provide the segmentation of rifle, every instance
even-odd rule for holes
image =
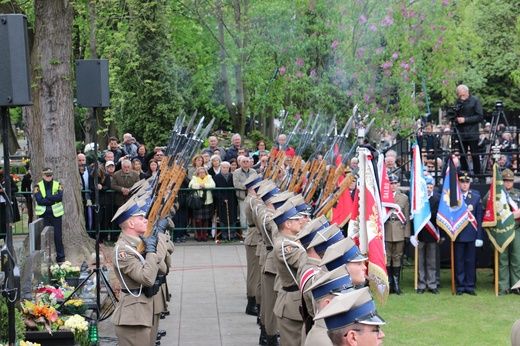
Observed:
[[[324,159],[319,164],[317,171],[313,178],[309,187],[305,193],[304,196],[306,205],[310,203],[319,184],[321,180],[322,179],[326,169],[327,163]]]
[[[294,192],[296,193],[300,188],[311,166],[311,162],[307,161],[304,167],[296,179],[293,178],[293,180],[289,186],[288,191]]]
[[[319,206],[321,205],[321,201],[323,196],[329,196],[332,192],[336,184],[337,180],[333,180],[335,179],[335,173],[338,169],[333,167],[335,166],[330,166],[325,179],[324,186],[318,199],[316,202],[316,205]]]
[[[329,196],[322,205],[315,210],[313,217],[317,218],[329,212],[336,203],[340,197],[348,187],[350,183],[354,181],[354,176],[350,175],[343,180],[339,186],[334,189],[333,193]]]
[[[332,122],[327,131],[325,135],[320,142],[317,147],[313,154],[310,157],[308,161],[312,161],[316,159],[317,155],[321,153],[321,152],[325,146],[334,128],[335,123],[336,119],[336,115],[333,116]]]
[[[280,185],[280,190],[283,191],[288,190],[288,189],[291,184],[295,180],[299,173],[302,159],[301,156],[295,156],[295,157],[292,162],[291,166],[287,171]]]
[[[280,126],[277,131],[276,137],[275,137],[274,141],[278,146],[278,138],[280,134],[283,130],[284,129],[288,114],[287,110],[284,110],[284,113],[283,120]]]

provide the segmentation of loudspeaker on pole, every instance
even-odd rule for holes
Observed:
[[[25,106],[32,105],[30,84],[29,55],[29,51],[27,31],[27,19],[25,15],[17,14],[0,14],[0,106],[9,107]]]
[[[76,60],[76,81],[77,101],[78,107],[86,107],[105,108],[110,106],[109,84],[108,65],[108,59],[93,59],[91,60]]]

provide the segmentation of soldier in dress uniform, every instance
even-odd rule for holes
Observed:
[[[366,267],[365,263],[367,259],[360,251],[358,247],[350,237],[347,237],[331,245],[327,248],[320,264],[321,265],[326,267],[328,271],[332,271],[341,266],[345,265],[349,271],[350,277],[354,285],[358,286],[364,284],[366,280]]]
[[[515,177],[513,172],[509,169],[505,169],[502,173],[502,177],[507,196],[508,203],[513,213],[515,220],[515,236],[503,253],[499,253],[499,295],[510,293],[520,294],[519,289],[512,289],[513,285],[520,281],[520,210],[518,207],[520,204],[520,190],[513,187]]]
[[[297,211],[292,203],[288,201],[275,211],[273,218],[278,227],[278,233],[275,237],[274,242],[274,249],[275,263],[277,270],[277,281],[281,287],[278,293],[274,309],[274,312],[277,318],[280,335],[281,344],[284,346],[301,344],[301,332],[303,321],[299,311],[300,299],[300,295],[297,277],[297,271],[306,261],[307,255],[305,249],[296,240],[296,234],[302,229],[300,221],[302,217]]]
[[[482,239],[483,233],[482,227],[483,211],[481,204],[481,198],[479,192],[470,188],[471,178],[468,172],[460,172],[459,180],[461,191],[468,210],[471,214],[471,219],[474,219],[474,222],[468,222],[467,226],[459,233],[454,242],[455,269],[456,283],[456,294],[461,295],[465,293],[476,296],[475,288],[476,278],[476,247],[482,247],[483,243]]]
[[[277,272],[275,264],[273,249],[274,245],[274,239],[278,232],[277,224],[272,219],[275,210],[285,203],[289,198],[294,196],[294,192],[284,191],[266,200],[264,204],[260,204],[256,211],[255,223],[262,234],[263,242],[262,256],[264,259],[261,274],[262,307],[260,310],[262,339],[260,345],[278,346],[278,338],[277,334],[278,328],[277,320],[274,314],[274,307],[276,302],[277,292],[275,289],[275,280]]]
[[[405,239],[409,239],[411,234],[409,219],[410,206],[408,197],[399,191],[399,176],[390,174],[389,179],[396,204],[400,207],[400,210],[394,211],[388,220],[384,223],[385,231],[385,237],[386,259],[389,281],[390,293],[402,294],[399,285],[401,267],[404,248],[405,243]]]
[[[245,312],[247,315],[258,316],[259,312],[257,305],[260,301],[260,296],[257,303],[256,297],[260,284],[260,276],[259,257],[257,254],[257,244],[261,241],[261,237],[253,221],[253,214],[251,200],[256,198],[256,192],[254,188],[258,188],[256,184],[260,182],[261,177],[257,175],[253,175],[244,180],[244,185],[247,193],[243,201],[244,213],[247,219],[248,231],[244,241],[246,251],[247,271],[247,283],[246,287],[247,293],[247,304]]]
[[[369,346],[382,344],[382,339],[386,336],[379,326],[387,324],[378,314],[373,300],[368,287],[338,295],[330,301],[316,317],[316,319],[324,319],[326,325],[328,330],[328,335],[334,346],[351,345],[365,345]]]
[[[42,180],[34,187],[33,192],[36,201],[35,214],[44,219],[44,226],[52,226],[54,229],[54,239],[56,254],[56,259],[57,263],[61,263],[65,261],[65,255],[62,237],[62,217],[64,213],[64,208],[62,203],[63,195],[63,186],[57,181],[53,180],[53,170],[47,167],[42,170]]]
[[[317,314],[325,308],[336,295],[347,293],[355,289],[346,266],[341,266],[330,272],[327,272],[320,278],[313,283],[306,291],[307,292],[311,293],[314,301],[315,314]],[[304,345],[309,346],[319,345],[322,346],[332,346],[332,343],[327,333],[328,331],[323,319],[317,319],[308,334]]]
[[[143,236],[146,231],[148,222],[145,218],[145,212],[136,204],[135,199],[131,199],[120,208],[112,221],[117,222],[122,230],[114,249],[113,264],[116,275],[121,285],[121,296],[112,318],[112,322],[115,326],[115,332],[120,346],[150,345],[151,340],[155,340],[155,335],[151,336],[154,316],[154,307],[153,288],[158,272],[160,260],[156,253],[157,249],[158,237],[151,235],[147,238]],[[137,252],[137,248],[142,240],[145,244],[145,251],[144,255]]]

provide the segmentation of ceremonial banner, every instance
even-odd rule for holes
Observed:
[[[445,175],[441,197],[439,203],[439,207],[437,215],[437,225],[444,230],[453,241],[469,222],[468,217],[468,212],[467,207],[463,199],[458,181],[458,176],[453,164],[452,159],[450,159],[448,163],[448,167]]]
[[[384,248],[383,230],[382,226],[381,217],[382,212],[379,187],[375,174],[375,166],[372,160],[373,157],[369,149],[358,147],[360,162],[360,177],[359,192],[361,196],[360,211],[360,215],[357,222],[361,250],[366,249],[366,254],[368,258],[368,277],[371,290],[384,306],[389,293],[388,275],[386,269],[386,260]],[[349,236],[352,230],[349,226]],[[367,244],[362,244],[365,240]]]
[[[414,226],[414,235],[417,237],[420,232],[428,223],[431,217],[431,211],[428,196],[426,183],[423,170],[422,161],[419,145],[415,143],[412,148],[413,152],[411,177],[410,190],[411,209],[410,218],[414,220],[413,224]]]
[[[387,169],[382,158],[378,163],[380,193],[380,197],[382,208],[381,221],[383,225],[385,223],[394,211],[396,214],[400,219],[402,217],[404,222],[406,222],[404,215],[401,210],[399,205],[395,201],[388,176]]]
[[[343,227],[350,220],[357,217],[358,211],[357,212],[358,204],[358,191],[356,187],[354,199],[352,199],[349,188],[340,196],[338,200],[335,208],[332,208],[331,219],[331,224],[336,223],[339,227]],[[345,178],[341,176],[338,180],[338,187]]]
[[[502,254],[515,236],[515,220],[508,201],[508,196],[503,183],[502,176],[497,164],[496,162],[493,167],[493,179],[490,188],[489,197],[482,225],[485,229],[489,236],[490,240],[498,251]]]

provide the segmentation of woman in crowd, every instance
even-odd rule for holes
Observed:
[[[137,155],[133,157],[132,158],[132,162],[136,159],[138,159],[141,163],[141,168],[143,172],[146,172],[148,169],[148,164],[145,159],[146,155],[146,146],[143,144],[142,144],[138,146],[137,151]]]
[[[210,160],[211,162],[211,168],[208,169],[208,173],[213,177],[219,173],[220,173],[221,159],[220,155],[213,155]]]
[[[202,154],[201,155],[203,159],[203,166],[207,169],[211,168],[212,164],[211,163],[211,157],[209,153],[207,152],[206,152]]]
[[[234,173],[237,168],[238,168],[238,164],[236,159],[235,158],[231,158],[229,161],[230,165],[230,172],[233,173]]]
[[[132,167],[131,165],[132,170],[138,173],[139,173],[139,178],[142,179],[146,176],[142,169],[142,165],[141,161],[137,158],[134,158],[132,161]]]
[[[206,242],[208,237],[208,232],[211,232],[207,229],[211,223],[214,213],[212,192],[205,189],[212,189],[216,186],[214,181],[210,175],[209,175],[204,167],[198,167],[196,173],[192,178],[189,184],[190,188],[197,190],[196,194],[203,199],[203,206],[199,209],[194,209],[192,219],[193,217],[195,232],[195,238],[198,242],[202,241]]]
[[[193,157],[191,165],[188,166],[188,168],[187,175],[190,177],[194,176],[197,170],[197,168],[202,167],[203,167],[204,161],[203,157],[201,155],[197,155]]]
[[[265,152],[268,156],[269,152],[266,148],[266,144],[265,141],[261,140],[259,140],[256,145],[257,151],[253,152],[251,156],[253,159],[255,164],[258,162],[261,156],[260,155],[261,152]]]
[[[98,168],[98,183],[95,187],[94,180],[94,169],[89,176],[89,189],[91,192],[91,197],[94,198],[95,189],[97,188],[99,196],[99,205],[100,207],[98,215],[99,215],[100,229],[101,230],[99,238],[100,243],[102,243],[108,239],[108,232],[103,232],[111,229],[111,225],[110,221],[114,215],[113,200],[113,193],[107,193],[107,191],[111,189],[111,181],[110,177],[100,165]],[[88,234],[93,238],[95,238],[95,233]],[[94,223],[98,221],[94,219]]]
[[[158,170],[158,164],[156,160],[155,159],[151,159],[148,164],[149,168],[144,177],[146,178],[155,177],[156,174]]]

